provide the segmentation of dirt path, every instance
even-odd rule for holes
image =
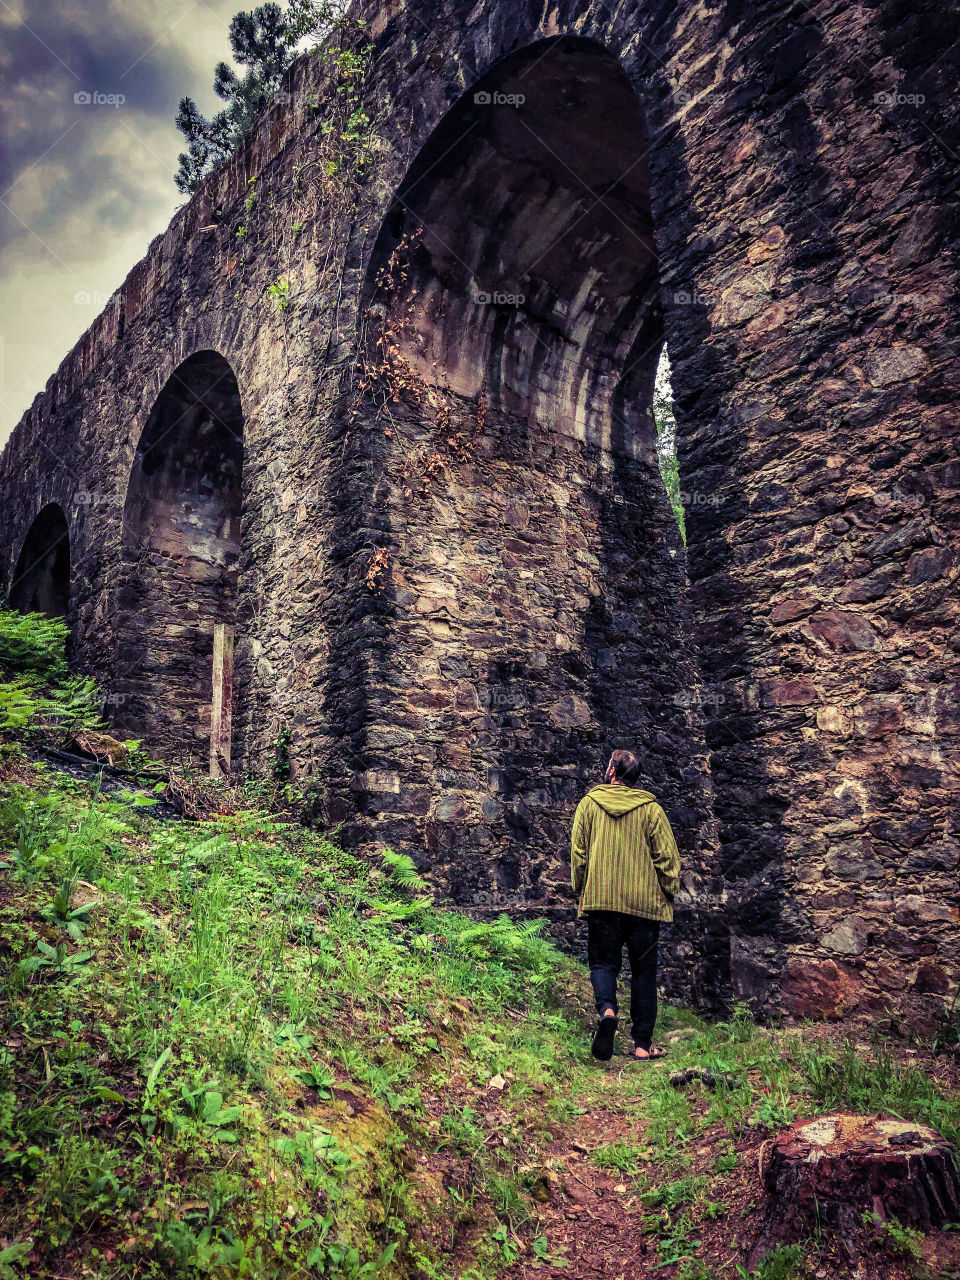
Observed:
[[[687,1268],[698,1277],[735,1280],[754,1242],[767,1196],[761,1180],[762,1157],[777,1131],[758,1125],[735,1140],[720,1123],[671,1145],[677,1160],[657,1156],[638,1098],[638,1073],[671,1073],[670,1057],[657,1064],[640,1065],[624,1055],[597,1069],[596,1090],[588,1109],[546,1148],[543,1195],[536,1222],[538,1248],[525,1253],[499,1274],[512,1280],[673,1280]],[[960,1280],[960,1230],[936,1231],[921,1239],[917,1257],[898,1256],[882,1245],[855,1259],[845,1252],[845,1242],[826,1231],[818,1236],[814,1222],[799,1267],[781,1274],[819,1280],[917,1280]],[[707,1106],[701,1086],[694,1084],[688,1093],[696,1109]],[[611,1147],[618,1148],[623,1168],[611,1167]],[[698,1194],[684,1199],[694,1185]]]
[[[670,1072],[669,1059],[655,1065],[640,1064],[625,1055],[616,1057],[607,1069],[599,1069],[596,1104],[576,1122],[573,1141],[568,1134],[549,1145],[546,1152],[551,1169],[548,1179],[548,1196],[539,1213],[538,1228],[546,1244],[541,1257],[527,1255],[502,1274],[520,1280],[573,1280],[633,1280],[638,1276],[673,1276],[684,1258],[702,1257],[706,1250],[731,1257],[731,1239],[744,1231],[740,1214],[707,1224],[698,1223],[696,1231],[671,1241],[663,1230],[662,1208],[644,1201],[642,1187],[667,1184],[677,1175],[643,1152],[647,1128],[638,1111],[635,1094],[637,1072]],[[736,1145],[740,1173],[729,1173],[723,1182],[725,1197],[735,1188],[740,1204],[746,1206],[760,1191],[757,1157],[764,1135],[755,1135]],[[689,1161],[684,1173],[687,1178],[707,1177],[714,1160],[716,1144],[728,1136],[721,1133],[678,1142]],[[632,1151],[639,1151],[633,1170],[603,1168],[597,1162],[619,1144],[626,1163]],[[673,1268],[665,1261],[675,1253],[680,1256]]]
[[[526,1279],[536,1276],[543,1280],[576,1277],[580,1280],[617,1280],[644,1274],[658,1260],[654,1240],[643,1231],[644,1207],[639,1203],[632,1187],[633,1179],[597,1167],[590,1158],[593,1150],[614,1142],[636,1143],[641,1136],[637,1123],[618,1113],[611,1097],[611,1108],[583,1118],[582,1140],[570,1149],[562,1141],[552,1144],[548,1154],[562,1165],[550,1188],[550,1199],[543,1207],[538,1228],[546,1240],[545,1259],[557,1259],[556,1263],[529,1257],[506,1274]]]

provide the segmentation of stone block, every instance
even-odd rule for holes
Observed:
[[[862,983],[831,960],[818,961],[796,957],[789,959],[782,981],[782,994],[785,1009],[796,1017],[836,1021],[852,1013],[856,1008],[862,993]]]
[[[833,927],[821,940],[821,945],[826,949],[843,955],[858,956],[867,948],[870,938],[870,930],[868,924],[859,916],[849,916]]]
[[[847,611],[831,609],[810,616],[802,630],[824,648],[842,652],[864,652],[880,647],[880,640],[874,625],[863,615]]]
[[[919,964],[913,984],[914,989],[920,993],[928,994],[947,995],[951,988],[951,979],[945,970],[938,964],[930,960],[924,960]]]
[[[883,874],[881,865],[865,842],[851,842],[850,844],[831,848],[825,859],[825,868],[828,873],[841,880],[857,883],[878,879]]]
[[[897,899],[895,917],[898,923],[905,924],[927,923],[931,924],[942,923],[956,923],[960,918],[960,908],[947,902],[918,895],[908,894]]]

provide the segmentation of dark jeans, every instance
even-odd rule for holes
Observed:
[[[617,1012],[617,982],[622,966],[622,950],[626,945],[631,967],[631,1017],[634,1043],[645,1049],[650,1049],[657,1012],[657,981],[659,922],[611,911],[586,912],[588,924],[588,959],[598,1014],[602,1017],[607,1008]]]

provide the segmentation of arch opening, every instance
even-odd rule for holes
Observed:
[[[677,451],[677,426],[669,355],[666,342],[661,350],[656,373],[653,400],[653,414],[657,437],[658,462],[666,491],[683,540],[686,545],[685,495],[682,488]]]
[[[650,407],[663,332],[654,241],[645,125],[639,101],[618,59],[594,41],[563,37],[534,45],[500,62],[451,109],[420,152],[400,186],[380,232],[368,273],[366,319],[382,360],[404,367],[395,372],[469,400],[483,396],[493,407],[618,455],[651,457],[656,441]]]
[[[10,607],[22,613],[38,612],[49,617],[64,617],[68,611],[70,590],[70,540],[67,519],[61,507],[54,502],[43,507],[30,526],[17,561],[9,592]]]
[[[376,461],[368,505],[370,537],[386,551],[392,609],[373,654],[367,702],[377,729],[366,734],[357,763],[360,811],[394,847],[419,846],[456,900],[509,906],[564,897],[562,858],[573,807],[615,746],[639,750],[649,781],[691,828],[704,818],[694,781],[702,767],[680,693],[693,685],[682,543],[659,470],[652,398],[663,333],[644,118],[639,100],[620,62],[597,42],[563,37],[526,48],[493,67],[446,115],[412,163],[381,226],[365,281],[360,337],[368,447]]]
[[[207,766],[216,775],[229,768],[232,709],[232,655],[236,621],[243,462],[243,412],[237,379],[229,363],[215,351],[200,351],[181,363],[160,391],[138,443],[129,480],[123,515],[123,585],[120,598],[121,640],[117,657],[118,721],[130,733],[173,756]]]

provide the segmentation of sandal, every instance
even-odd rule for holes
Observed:
[[[637,1061],[652,1061],[661,1059],[666,1056],[664,1051],[653,1045],[646,1049],[639,1045],[634,1045],[633,1056]]]
[[[609,1060],[612,1056],[614,1044],[614,1038],[618,1023],[617,1017],[600,1017],[598,1025],[593,1038],[591,1049],[594,1058],[603,1061]]]

